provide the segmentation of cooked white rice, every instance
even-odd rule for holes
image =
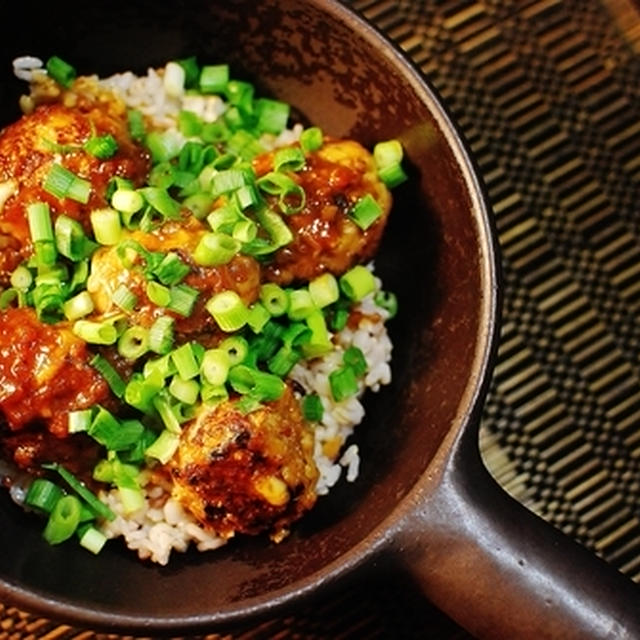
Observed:
[[[316,489],[318,496],[326,495],[344,474],[348,482],[356,481],[359,471],[360,460],[357,444],[353,443],[343,450],[343,446],[366,414],[361,399],[366,390],[375,392],[391,381],[390,365],[392,345],[385,326],[389,313],[374,303],[375,291],[360,302],[357,309],[362,317],[356,329],[346,328],[334,336],[335,350],[325,356],[295,366],[289,376],[309,393],[314,392],[320,396],[324,411],[323,419],[313,426],[315,439],[314,458],[320,473]],[[117,488],[103,493],[101,497],[117,515],[116,519],[103,525],[103,532],[110,538],[122,537],[127,547],[137,553],[139,557],[163,565],[167,564],[173,551],[184,552],[191,544],[201,551],[212,550],[226,543],[226,539],[207,531],[171,497],[171,485],[158,484],[149,472],[143,472],[142,477],[145,506],[133,513],[126,513]],[[224,113],[225,105],[220,98],[213,96],[170,95],[166,90],[163,72],[150,68],[146,76],[137,76],[130,72],[121,73],[103,79],[95,78],[97,83],[120,94],[128,106],[139,110],[152,119],[156,126],[177,131],[176,120],[180,109],[192,110],[208,121],[214,121]],[[327,375],[341,364],[344,350],[353,345],[361,348],[368,365],[368,373],[360,382],[358,394],[339,402],[333,401]],[[43,77],[41,60],[26,56],[13,62],[16,75],[29,82],[36,82]],[[297,125],[277,136],[264,135],[261,142],[267,149],[288,144],[298,139],[303,126]],[[376,292],[381,288],[381,281],[376,277]]]

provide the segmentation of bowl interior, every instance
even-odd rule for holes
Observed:
[[[293,591],[297,585],[321,578],[326,566],[334,565],[386,519],[423,474],[446,435],[461,425],[475,380],[469,378],[482,336],[483,291],[487,284],[483,224],[455,133],[450,131],[434,96],[417,78],[404,59],[376,33],[336,3],[318,0],[302,3],[292,0],[239,0],[182,2],[113,2],[107,4],[62,2],[55,17],[20,4],[15,24],[26,25],[3,35],[0,77],[0,126],[18,116],[17,99],[24,87],[12,77],[11,60],[18,55],[61,56],[75,65],[80,73],[106,74],[128,69],[142,73],[173,58],[197,55],[200,62],[230,62],[235,76],[254,81],[263,93],[288,101],[307,119],[335,136],[352,136],[367,145],[396,136],[405,144],[411,179],[396,190],[394,208],[376,265],[386,287],[398,295],[401,311],[389,326],[394,345],[393,384],[367,397],[367,416],[356,432],[362,460],[359,481],[337,485],[279,546],[261,539],[239,540],[216,552],[176,554],[167,568],[143,564],[116,543],[95,558],[72,544],[51,548],[40,538],[40,527],[11,503],[4,493],[0,496],[0,546],[12,553],[0,553],[0,597],[16,599],[22,606],[90,625],[133,623],[136,619],[154,625],[215,620],[242,613],[246,605],[267,603],[273,594]]]

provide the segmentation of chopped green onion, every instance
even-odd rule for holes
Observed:
[[[190,267],[183,261],[177,253],[173,252],[168,252],[162,259],[154,270],[154,274],[163,285],[172,285],[177,284],[182,281],[187,274],[191,271]]]
[[[257,301],[249,307],[249,313],[247,321],[247,324],[255,334],[260,333],[266,324],[271,319],[271,315],[266,308],[261,302]]]
[[[189,196],[181,204],[192,213],[194,217],[200,220],[206,217],[210,213],[214,198],[210,194],[199,192]]]
[[[312,152],[321,148],[323,143],[323,131],[318,127],[313,126],[303,130],[300,137],[300,144],[304,152]]]
[[[367,295],[375,290],[375,279],[371,271],[362,265],[356,265],[340,277],[339,282],[340,287],[344,294],[351,300],[356,301],[360,301]]]
[[[401,164],[397,163],[380,169],[378,171],[378,176],[388,188],[393,188],[406,181],[408,177]]]
[[[327,272],[315,278],[310,281],[308,287],[311,298],[317,308],[323,308],[337,301],[340,295],[340,291],[337,279],[332,273]]]
[[[143,114],[139,110],[133,109],[129,109],[127,112],[128,129],[133,140],[140,141],[145,138],[146,133]]]
[[[343,355],[343,360],[344,364],[352,368],[356,376],[359,377],[363,376],[366,372],[368,367],[367,362],[363,353],[359,347],[352,345],[346,349]]]
[[[35,243],[42,241],[54,241],[54,235],[50,212],[49,205],[43,202],[38,202],[27,205],[27,215],[31,239]]]
[[[205,306],[207,310],[213,317],[220,328],[224,331],[229,333],[241,329],[246,323],[248,319],[248,310],[239,295],[235,291],[227,290],[216,294],[209,299]]]
[[[229,358],[230,366],[234,366],[243,362],[247,356],[249,351],[249,343],[244,337],[237,335],[226,337],[218,346],[218,349],[225,351]]]
[[[174,334],[173,332],[175,321],[171,316],[159,316],[154,322],[150,328],[149,333],[149,346],[150,350],[158,354],[163,355],[169,353],[172,347]]]
[[[62,306],[62,310],[67,320],[74,321],[90,314],[94,309],[94,304],[90,294],[85,290],[81,291],[81,292],[65,301]]]
[[[199,85],[201,93],[223,93],[229,80],[229,66],[226,64],[220,64],[218,65],[204,65],[200,72]]]
[[[24,265],[20,265],[11,273],[10,280],[11,285],[17,289],[27,290],[33,282],[33,276],[29,268]]]
[[[216,197],[220,195],[234,191],[248,184],[250,177],[245,169],[231,168],[213,174],[210,185],[211,192]]]
[[[96,354],[91,360],[90,363],[103,377],[115,395],[120,398],[124,395],[126,384],[118,372],[110,362],[105,357],[100,354]]]
[[[390,189],[405,181],[407,176],[403,169],[401,164],[403,159],[404,153],[402,145],[396,138],[391,140],[378,142],[374,147],[373,152],[374,159],[380,178]]]
[[[82,339],[86,342],[94,344],[110,345],[115,343],[118,337],[118,333],[115,327],[112,323],[107,321],[99,322],[79,319],[75,321],[72,328],[73,333]]]
[[[286,291],[278,285],[274,283],[266,283],[261,285],[259,295],[261,301],[271,316],[277,317],[287,312],[289,307],[289,297]]]
[[[133,292],[123,283],[116,288],[113,294],[113,300],[114,304],[124,311],[129,312],[133,311],[138,301],[137,295]]]
[[[264,401],[271,401],[279,399],[284,391],[285,384],[281,378],[275,375],[252,368],[245,365],[236,365],[229,370],[228,380],[232,388],[237,392],[241,394],[249,394],[259,402]]]
[[[183,379],[178,373],[172,377],[169,385],[168,390],[171,395],[179,401],[189,405],[192,405],[196,403],[200,393],[200,386],[197,381],[193,379],[187,380]]]
[[[214,348],[205,351],[200,367],[201,374],[208,383],[212,385],[217,386],[224,384],[227,378],[229,369],[231,365],[231,359],[227,350],[220,348]]]
[[[106,543],[107,539],[106,535],[94,526],[88,526],[84,528],[79,536],[79,544],[84,548],[94,554],[98,554],[102,549]]]
[[[287,314],[291,320],[302,320],[305,318],[316,309],[310,293],[308,289],[300,288],[302,289],[294,289],[289,291],[289,302]]]
[[[184,86],[187,90],[196,87],[199,81],[200,71],[196,56],[192,56],[183,59],[175,60],[183,69],[185,74],[184,81]]]
[[[290,112],[290,107],[287,103],[267,98],[260,98],[255,101],[255,109],[258,120],[257,124],[257,128],[261,131],[278,135],[286,128]]]
[[[83,146],[86,151],[99,159],[108,159],[115,155],[118,150],[118,145],[114,137],[110,134],[106,134],[101,136],[94,136],[88,139]]]
[[[175,434],[179,434],[181,430],[178,415],[164,394],[160,394],[153,399],[153,404],[159,415],[166,429]]]
[[[167,307],[171,300],[171,293],[169,288],[155,281],[147,281],[145,291],[147,296],[152,303],[160,307]]]
[[[378,142],[374,147],[373,152],[374,160],[378,168],[382,168],[401,162],[404,154],[402,145],[399,140],[395,139]]]
[[[60,214],[56,219],[54,227],[55,242],[57,249],[62,255],[75,262],[85,259],[92,251],[96,245],[87,237],[81,224],[76,220],[64,214]]]
[[[59,499],[63,496],[63,491],[58,485],[45,478],[35,478],[29,487],[25,496],[25,504],[33,508],[46,513],[50,513],[54,508]]]
[[[68,429],[69,433],[78,433],[87,431],[93,419],[93,413],[92,409],[82,409],[78,410],[70,411],[68,415]]]
[[[91,188],[91,183],[79,177],[58,163],[53,163],[43,185],[44,190],[59,198],[63,198],[67,197],[83,204],[87,203],[89,199]]]
[[[320,310],[315,310],[305,318],[306,325],[310,329],[311,333],[309,340],[303,346],[303,351],[307,357],[315,357],[326,354],[331,351],[333,347],[324,316]]]
[[[397,296],[393,292],[387,291],[378,291],[374,296],[374,301],[377,306],[387,311],[389,315],[389,318],[393,318],[397,314],[398,306]]]
[[[214,232],[208,232],[202,236],[195,249],[193,255],[195,262],[203,266],[216,266],[228,263],[237,253],[240,248],[240,243],[232,237],[222,233]]]
[[[193,343],[185,343],[171,352],[171,358],[179,375],[186,380],[192,379],[198,375],[200,367],[196,353],[194,349]]]
[[[199,295],[199,290],[184,284],[180,284],[169,287],[170,298],[166,308],[184,317],[189,317],[193,311],[196,302]]]
[[[179,444],[180,439],[179,434],[172,432],[167,429],[164,429],[153,443],[146,449],[145,454],[150,457],[159,460],[162,464],[166,464],[171,458],[177,449]]]
[[[180,209],[180,204],[170,196],[166,189],[150,186],[138,190],[141,194],[150,205],[164,217],[174,219],[179,217]]]
[[[225,400],[228,399],[229,395],[227,388],[223,385],[211,385],[205,381],[201,386],[200,394],[202,402],[209,405],[216,404]]]
[[[134,445],[142,435],[143,425],[138,421],[134,420],[120,421],[103,407],[99,407],[97,412],[89,428],[88,432],[91,437],[111,451],[118,451],[127,449]]]
[[[255,213],[256,217],[259,223],[271,238],[271,244],[267,248],[267,252],[271,252],[290,243],[293,239],[293,234],[280,215],[276,212],[266,207],[261,207]]]
[[[269,371],[275,375],[284,378],[291,370],[296,363],[299,362],[302,356],[298,350],[294,349],[287,345],[283,345],[269,360],[267,364]]]
[[[358,390],[358,383],[356,375],[353,369],[347,365],[331,372],[329,375],[329,383],[333,398],[336,402],[340,402],[345,399],[356,394]]]
[[[75,531],[80,521],[81,505],[80,501],[75,495],[65,495],[59,499],[51,512],[44,530],[44,538],[49,544],[54,545],[61,543],[71,537]]]
[[[151,154],[153,164],[169,161],[178,156],[183,143],[181,133],[171,129],[163,131],[152,130],[145,136],[145,143]]]
[[[124,331],[118,340],[117,347],[118,353],[124,358],[131,361],[135,361],[149,351],[149,330],[141,326],[131,326]]]
[[[139,211],[144,205],[144,199],[142,195],[133,189],[127,188],[117,188],[111,196],[111,206],[119,212],[131,215]]]
[[[118,211],[112,208],[106,208],[98,209],[91,211],[90,218],[95,239],[101,245],[113,246],[119,243],[122,233],[122,227],[120,215]]]
[[[277,149],[274,155],[273,165],[274,171],[300,171],[305,165],[306,160],[303,150],[296,146]]]
[[[314,393],[306,394],[302,401],[302,409],[305,419],[311,422],[320,422],[322,419],[324,411],[321,399],[318,394]]]
[[[278,196],[278,205],[282,213],[289,215],[300,212],[304,207],[306,203],[306,194],[304,190],[297,182],[287,175],[276,171],[272,171],[260,177],[256,183],[261,190],[268,194]]]
[[[127,404],[146,414],[150,413],[153,408],[153,399],[163,387],[163,383],[156,380],[154,376],[145,377],[138,374],[134,374],[127,383],[124,395],[124,399]]]
[[[186,137],[198,136],[202,132],[203,123],[199,116],[195,113],[191,111],[182,109],[178,115],[178,129]]]
[[[249,82],[231,79],[228,82],[224,90],[227,99],[230,104],[234,105],[247,112],[253,108],[253,99],[255,90],[253,85]]]
[[[71,86],[77,75],[74,67],[59,57],[57,56],[51,56],[47,61],[45,66],[49,76],[61,85],[68,89]]]
[[[97,515],[108,520],[114,520],[116,516],[107,505],[102,502],[92,491],[87,488],[83,482],[79,480],[63,466],[57,463],[49,463],[41,465],[45,468],[56,472],[61,476],[74,492],[80,496]]]
[[[367,193],[355,203],[349,212],[349,216],[361,229],[365,231],[381,217],[383,212],[381,207],[371,194]]]

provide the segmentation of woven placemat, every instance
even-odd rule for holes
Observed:
[[[351,4],[398,43],[420,67],[445,99],[477,159],[495,214],[504,263],[504,316],[498,360],[481,426],[481,451],[488,467],[501,484],[521,502],[635,580],[640,582],[640,428],[640,321],[640,10],[629,0],[399,0],[352,0]],[[379,581],[353,585],[338,596],[300,609],[294,614],[233,635],[207,638],[278,639],[399,638],[468,639],[468,635],[437,611],[399,577],[383,576]],[[61,625],[0,604],[0,640],[118,638]]]

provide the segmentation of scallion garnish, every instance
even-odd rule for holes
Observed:
[[[378,291],[374,296],[374,301],[377,306],[387,311],[391,320],[397,314],[398,306],[397,296],[392,292],[388,291]]]
[[[218,65],[206,65],[201,68],[199,80],[199,88],[202,93],[223,93],[229,80],[229,66],[226,64],[220,64]]]
[[[45,478],[38,477],[33,480],[29,487],[25,496],[25,504],[32,508],[45,513],[51,513],[59,499],[64,495],[62,489],[56,484]]]
[[[75,321],[72,328],[73,333],[88,343],[106,345],[114,344],[118,338],[118,333],[114,324],[108,321],[100,322],[80,319]]]
[[[173,332],[175,321],[171,316],[159,316],[152,325],[149,330],[149,349],[155,353],[162,355],[169,353],[173,345]]]
[[[43,535],[45,539],[49,544],[54,545],[59,544],[70,538],[75,532],[80,521],[81,507],[81,502],[75,495],[63,495],[56,503],[48,518]]]
[[[90,362],[91,366],[95,368],[100,373],[107,383],[114,394],[119,398],[123,397],[126,387],[126,383],[110,361],[100,354],[95,354]]]
[[[59,57],[57,56],[51,56],[47,61],[45,66],[49,76],[65,88],[69,88],[75,79],[77,73],[74,67]]]
[[[114,137],[110,134],[106,134],[99,136],[93,136],[86,141],[83,146],[86,151],[97,158],[102,160],[110,158],[114,156],[118,150],[118,144]]]
[[[56,472],[62,477],[72,490],[76,493],[88,504],[89,508],[99,516],[108,520],[114,520],[116,516],[107,505],[102,502],[92,491],[88,489],[84,483],[77,478],[63,466],[57,463],[49,463],[41,465],[45,468]]]
[[[93,300],[88,291],[84,290],[65,301],[62,306],[62,310],[67,320],[74,321],[88,315],[93,312],[94,308]]]
[[[321,148],[323,143],[323,132],[319,127],[313,126],[303,130],[300,137],[300,144],[304,152],[310,152],[315,151]]]
[[[351,300],[356,301],[360,301],[367,295],[375,290],[375,279],[371,271],[362,265],[356,265],[339,278],[339,285],[344,294]]]
[[[119,212],[112,208],[107,207],[91,211],[90,218],[95,240],[102,245],[112,246],[118,244],[122,235],[122,226]]]
[[[361,229],[365,231],[381,217],[383,212],[380,205],[369,192],[357,201],[349,211],[349,216]]]
[[[226,234],[217,232],[207,232],[201,237],[193,253],[193,257],[196,263],[202,266],[216,266],[228,263],[238,252],[240,248],[240,243],[232,237]]]
[[[224,331],[230,333],[241,329],[246,323],[248,319],[248,310],[239,295],[235,291],[227,290],[216,294],[209,299],[205,306],[207,310],[213,317],[220,328]]]
[[[318,422],[322,420],[324,411],[321,399],[317,393],[311,393],[304,396],[302,402],[302,409],[305,419],[311,422]]]
[[[259,296],[262,303],[273,318],[287,313],[289,306],[289,297],[286,291],[278,285],[274,283],[266,283],[260,286]]]
[[[358,392],[358,381],[354,370],[348,366],[344,366],[331,372],[328,377],[331,391],[333,397],[336,402],[340,402],[347,398],[352,396]]]
[[[59,198],[69,198],[84,204],[88,203],[91,190],[91,183],[87,180],[81,178],[58,163],[53,163],[43,185],[44,190],[53,195]]]
[[[136,325],[127,328],[118,339],[117,346],[118,353],[127,360],[134,361],[143,356],[149,349],[149,330],[144,327]]]

